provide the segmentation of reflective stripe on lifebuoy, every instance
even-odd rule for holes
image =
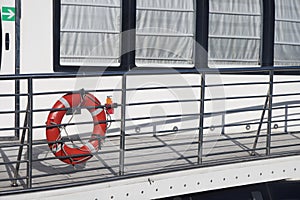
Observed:
[[[49,113],[48,118],[46,124],[47,125],[46,132],[47,141],[49,142],[49,146],[54,155],[64,162],[73,165],[85,162],[93,156],[90,154],[97,152],[100,148],[101,144],[105,137],[106,127],[107,129],[105,109],[99,108],[101,104],[99,100],[96,97],[89,93],[83,95],[79,93],[75,93],[71,94],[67,94],[62,97],[56,102],[52,108],[54,110]],[[74,148],[70,147],[62,141],[61,135],[61,131],[59,125],[61,124],[62,120],[66,113],[68,108],[75,108],[77,107],[84,107],[90,112],[93,119],[94,125],[93,132],[89,141],[84,145],[79,148]]]

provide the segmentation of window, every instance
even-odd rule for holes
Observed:
[[[299,65],[300,63],[299,57],[300,53],[300,11],[299,13],[300,7],[300,0],[276,0],[275,3],[275,44],[274,55],[275,65]]]
[[[115,67],[120,65],[120,47],[121,17],[120,15],[121,11],[120,0],[61,0],[60,6],[59,43],[59,66],[72,66]]]
[[[230,65],[227,67],[233,67],[235,64],[238,65],[258,66],[260,57],[261,31],[262,25],[260,0],[210,0],[209,29],[209,66],[212,67],[221,67],[224,65]]]
[[[194,55],[195,45],[194,41],[195,33],[195,4],[194,0],[137,0],[136,33],[136,65],[145,67],[149,66],[154,67],[194,67]]]

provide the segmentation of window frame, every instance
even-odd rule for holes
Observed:
[[[203,56],[201,53],[203,50],[208,51],[209,4],[209,0],[195,0],[196,3],[195,40],[198,44],[194,50],[196,55],[202,55],[200,56],[195,56],[194,67],[189,68],[177,66],[179,67],[136,67],[135,61],[136,33],[137,32],[128,30],[135,30],[136,26],[136,0],[121,0],[121,19],[120,23],[121,25],[120,48],[121,55],[120,56],[120,67],[112,67],[104,68],[92,66],[92,67],[85,66],[83,72],[98,72],[103,70],[116,73],[117,74],[123,74],[133,69],[145,71],[162,71],[169,70],[173,71],[175,70],[181,73],[194,73],[199,70],[203,70],[208,69],[208,54]],[[274,27],[275,11],[274,0],[262,0],[262,12],[263,16],[262,31],[261,46],[260,67],[274,67]],[[64,66],[60,65],[60,29],[61,7],[61,0],[53,0],[53,63],[55,72],[75,72],[79,70],[80,66]],[[234,71],[234,68],[217,68],[214,69],[222,73],[222,71]],[[246,69],[254,69],[250,67],[244,67],[240,68],[236,68],[236,70]]]
[[[111,67],[104,65],[106,64],[96,66],[92,66],[66,65],[62,65],[60,62],[60,48],[61,48],[60,44],[61,22],[61,0],[53,0],[53,58],[54,72],[76,72],[80,70],[81,71],[93,72],[110,71],[122,71],[126,70],[126,66],[121,64],[121,59],[118,66],[115,66]],[[122,19],[122,15],[120,21],[120,50],[122,47],[122,38],[123,26]],[[123,7],[122,2],[125,2],[121,0],[121,15],[123,14]]]

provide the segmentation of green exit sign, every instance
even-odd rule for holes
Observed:
[[[2,9],[2,21],[15,21],[15,8],[13,7],[9,7],[3,6]]]

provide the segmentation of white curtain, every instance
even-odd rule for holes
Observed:
[[[194,0],[137,0],[137,20],[136,24],[137,26],[136,31],[137,35],[136,40],[136,64],[139,66],[147,66],[154,67],[158,66],[171,67],[181,66],[182,67],[192,67],[194,63],[194,53],[195,19],[195,5]]]
[[[259,64],[262,21],[261,16],[261,9],[260,0],[210,0],[209,29],[209,63],[210,67],[220,67],[230,65],[226,67],[233,67],[236,65],[245,65],[258,66]]]
[[[299,65],[300,63],[299,54],[300,56],[300,11],[299,13],[300,7],[300,0],[275,0],[275,42],[275,50],[274,54],[275,60],[275,65]]]
[[[119,66],[120,48],[120,26],[121,22],[120,15],[120,0],[61,0],[61,17],[60,50],[60,65],[85,66]]]

